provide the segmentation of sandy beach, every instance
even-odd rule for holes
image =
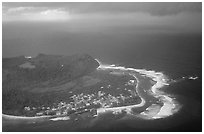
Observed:
[[[138,104],[126,106],[107,108],[101,108],[97,109],[97,115],[104,113],[109,111],[119,113],[123,110],[127,112],[127,114],[141,118],[146,119],[155,119],[164,118],[174,114],[174,113],[178,111],[179,108],[177,102],[172,98],[168,95],[158,90],[163,87],[168,85],[167,80],[164,74],[160,72],[150,71],[149,71],[142,69],[127,68],[119,66],[109,65],[103,65],[101,64],[98,68],[98,70],[102,69],[103,70],[110,70],[115,72],[116,74],[121,73],[130,75],[134,77],[136,82],[135,87],[135,89],[138,95],[141,99],[141,102]],[[2,114],[2,117],[3,125],[13,124],[24,123],[34,123],[52,120],[56,121],[53,119],[57,117],[58,116],[39,116],[33,117],[17,116]],[[142,75],[139,77],[147,77],[155,81],[155,84],[149,89],[145,89],[141,88],[142,84],[140,82],[138,75]],[[146,110],[140,113],[141,114],[136,114],[132,112],[132,108],[141,108],[146,106]],[[161,102],[164,104],[160,107],[158,104],[154,104],[155,102],[147,99],[151,99],[152,97],[156,98]],[[64,118],[60,118],[56,120],[60,120],[61,119],[64,120]],[[148,101],[148,105],[147,107],[147,103]]]

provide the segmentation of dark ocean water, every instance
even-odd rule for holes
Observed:
[[[192,80],[186,79],[172,84],[163,90],[166,92],[175,96],[177,100],[182,106],[181,110],[173,116],[168,118],[155,121],[148,121],[140,120],[139,123],[136,121],[126,121],[126,123],[119,123],[121,127],[114,126],[111,131],[202,131],[202,40],[201,35],[154,35],[152,36],[147,36],[146,40],[142,35],[141,39],[138,46],[131,44],[127,44],[120,48],[118,59],[120,64],[126,66],[137,68],[143,68],[149,70],[153,70],[160,71],[167,75],[170,79],[179,80],[181,77],[196,76],[200,77],[196,80]],[[126,125],[131,122],[136,125]]]
[[[149,70],[153,70],[160,71],[167,75],[170,79],[179,80],[181,77],[196,76],[200,77],[196,80],[190,80],[186,79],[172,84],[166,88],[162,90],[171,94],[175,95],[176,99],[182,106],[181,110],[173,116],[165,119],[154,121],[148,121],[140,120],[139,123],[136,121],[132,121],[134,125],[128,125],[130,121],[128,121],[125,123],[121,123],[122,125],[117,126],[117,125],[112,128],[111,131],[201,131],[202,127],[202,39],[201,35],[192,35],[194,34],[182,35],[177,34],[173,35],[144,35],[138,36],[134,38],[129,36],[126,38],[129,38],[128,43],[120,48],[116,48],[117,52],[116,58],[109,62],[114,63],[113,61],[118,61],[118,63],[124,66],[132,67],[137,68],[143,68]],[[115,54],[113,49],[113,53]]]
[[[177,80],[184,76],[198,76],[199,78],[195,80],[186,79],[172,84],[163,90],[175,96],[177,100],[182,106],[181,110],[174,115],[168,118],[150,121],[143,120],[139,119],[110,122],[105,120],[95,124],[95,126],[90,128],[85,128],[73,130],[69,127],[70,123],[63,121],[38,125],[25,126],[20,129],[15,128],[15,131],[93,131],[202,131],[202,36],[198,34],[124,34],[100,34],[92,35],[72,35],[71,37],[67,35],[59,35],[54,38],[48,37],[42,40],[42,45],[35,48],[36,52],[32,52],[32,54],[36,54],[40,49],[41,52],[57,54],[67,54],[83,52],[84,53],[88,53],[94,57],[106,63],[114,64],[118,64],[126,67],[141,68],[149,70],[153,70],[160,71],[167,75],[171,79],[175,79]],[[14,40],[8,39],[3,41],[3,51],[13,51],[11,46],[14,46],[12,41],[19,42],[20,47],[25,47],[25,51],[33,46],[22,46],[29,42],[26,40]],[[45,48],[49,47],[54,48],[54,45],[48,44],[52,42],[54,44],[58,44],[55,50],[48,50]],[[5,46],[6,44],[10,44],[9,46]],[[15,54],[18,55],[20,51]]]

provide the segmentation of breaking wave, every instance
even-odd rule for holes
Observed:
[[[106,112],[111,111],[114,113],[120,113],[123,111],[132,116],[144,119],[156,119],[165,118],[172,115],[177,112],[178,112],[181,107],[181,105],[177,102],[175,97],[164,92],[158,89],[164,88],[162,87],[167,86],[173,82],[177,82],[177,80],[169,80],[166,75],[161,72],[158,72],[151,70],[140,69],[128,68],[122,66],[111,64],[113,65],[103,64],[99,61],[100,60],[94,59],[101,65],[96,69],[101,70],[111,70],[117,72],[121,72],[127,73],[132,76],[134,77],[137,82],[135,89],[138,95],[141,99],[141,102],[138,104],[126,106],[107,108],[101,108],[97,109],[97,114],[99,115]],[[19,120],[31,122],[33,123],[33,120],[37,121],[36,122],[44,120],[50,120],[54,121],[63,120],[70,120],[69,116],[64,117],[44,116],[31,117],[17,116],[2,114],[3,118],[7,120]],[[144,77],[147,77],[155,81],[154,85],[149,89],[145,89],[146,91],[147,92],[142,91],[145,90],[140,88],[140,79],[136,76],[139,74]],[[158,99],[163,105],[161,106],[154,102],[153,101],[151,105],[147,106],[146,105],[148,100],[144,98],[145,95],[152,96]],[[147,108],[143,111],[139,113],[134,113],[133,108],[143,108],[141,107],[145,107]],[[184,77],[181,79],[188,79],[195,80],[199,78],[197,77],[192,77]]]
[[[104,70],[121,71],[128,73],[128,74],[133,76],[137,82],[135,89],[141,99],[142,100],[140,104],[119,107],[107,108],[99,108],[97,111],[98,114],[103,113],[107,111],[111,111],[114,113],[122,112],[122,110],[126,111],[128,113],[127,114],[141,118],[146,119],[158,119],[167,117],[172,115],[177,112],[178,112],[181,107],[181,105],[176,101],[174,97],[158,89],[160,89],[165,86],[169,85],[168,81],[171,81],[162,72],[158,72],[151,70],[149,71],[144,69],[140,69],[128,68],[121,66],[103,64],[98,60],[96,59],[100,65],[98,69]],[[144,99],[144,92],[143,94],[140,88],[140,82],[139,78],[137,78],[138,73],[143,76],[147,77],[155,81],[155,84],[149,89],[144,89],[147,90],[151,91],[149,92],[145,92],[145,93],[158,99],[158,101],[164,104],[162,106],[157,104],[158,103],[153,103],[149,106],[142,112],[138,114],[139,113],[134,113],[131,108],[136,108],[145,107],[147,100]]]

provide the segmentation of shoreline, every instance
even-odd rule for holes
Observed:
[[[138,95],[141,99],[141,101],[139,104],[126,106],[117,107],[109,108],[101,108],[97,109],[97,115],[110,111],[113,112],[121,112],[124,110],[129,114],[140,118],[147,119],[155,119],[164,118],[174,114],[175,113],[179,110],[179,104],[172,98],[168,95],[161,91],[158,90],[162,88],[163,87],[169,85],[167,82],[168,80],[164,74],[160,72],[150,71],[143,69],[126,68],[124,67],[112,65],[106,65],[100,64],[100,63],[97,59],[98,63],[101,65],[96,69],[108,70],[109,69],[119,71],[125,71],[130,75],[134,77],[137,82],[135,89]],[[142,91],[139,91],[139,86],[140,82],[135,73],[138,73],[142,75],[140,76],[144,76],[149,78],[156,82],[149,90],[151,91],[150,93],[143,91],[147,94],[159,99],[163,104],[163,106],[161,107],[156,106],[153,104],[146,108],[146,110],[142,112],[138,115],[136,115],[132,112],[132,108],[137,108],[145,106],[146,102],[142,93]],[[2,121],[28,121],[33,122],[33,121],[52,120],[55,118],[59,118],[59,116],[38,116],[31,117],[19,116],[10,115],[2,114]],[[61,117],[67,117],[65,116],[60,116]],[[159,110],[157,109],[160,108]]]
[[[10,119],[34,119],[45,118],[49,118],[53,116],[35,116],[31,117],[21,116],[10,115],[4,114],[2,112],[2,118],[9,120]]]
[[[121,66],[108,65],[104,65],[100,64],[101,65],[97,68],[102,70],[106,69],[110,69],[118,71],[126,71],[135,78],[136,81],[137,79],[136,91],[141,99],[142,99],[142,102],[139,104],[127,106],[112,108],[103,108],[97,109],[97,112],[102,113],[107,112],[105,111],[120,112],[123,110],[127,111],[127,115],[128,114],[139,117],[145,119],[158,119],[167,117],[172,115],[178,111],[179,111],[180,107],[178,103],[174,100],[176,98],[171,98],[170,95],[168,95],[161,91],[158,90],[162,88],[162,87],[170,85],[167,82],[168,80],[164,74],[160,72],[150,71],[143,69],[126,68]],[[161,103],[162,101],[163,105],[164,106],[159,107],[159,105],[153,104],[151,106],[147,107],[145,111],[142,112],[138,115],[134,115],[136,114],[132,113],[132,108],[136,108],[140,107],[145,106],[145,102],[146,102],[138,91],[139,81],[137,77],[134,73],[135,72],[141,74],[141,75],[149,78],[156,82],[149,90],[150,90],[153,92],[148,94],[154,97],[154,98],[158,98]],[[97,61],[100,63],[98,60]]]
[[[52,116],[43,116],[35,117],[37,116],[33,117],[18,116],[3,114],[2,112],[2,127],[7,126],[19,124],[31,124],[39,122],[49,121],[51,117]]]

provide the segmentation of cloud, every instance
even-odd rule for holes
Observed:
[[[7,6],[9,8],[13,8],[17,10],[22,10],[23,8],[22,7],[29,8],[30,7],[41,8],[46,7],[50,9],[63,8],[69,10],[70,10],[74,13],[102,13],[106,12],[110,13],[133,12],[140,12],[147,13],[154,16],[158,16],[173,15],[178,14],[184,12],[202,12],[202,3],[200,2],[95,2],[97,3],[91,2],[61,2],[57,3],[47,2],[38,3],[40,2],[25,3],[22,2],[18,3],[3,3],[3,6]],[[22,8],[19,8],[17,7],[21,7]]]
[[[7,11],[7,13],[19,12],[20,11],[31,10],[35,8],[33,7],[15,7],[13,8],[9,8]]]
[[[38,14],[37,15],[37,19],[43,21],[64,21],[69,20],[70,17],[68,12],[60,8],[58,9],[50,9],[42,11]]]
[[[139,29],[159,29],[167,31],[190,31],[201,32],[202,22],[202,3],[189,3],[185,2],[175,3],[170,2],[168,3],[157,3],[159,2],[151,3],[134,3],[124,2],[115,3],[111,2],[107,3],[92,3],[88,2],[84,3],[64,3],[58,2],[60,3],[3,3],[3,22],[14,21],[12,22],[19,21],[50,21],[50,22],[54,21],[58,22],[67,21],[65,26],[69,28],[62,28],[62,31],[68,29],[74,31],[88,31],[92,30],[98,31],[108,29],[115,29],[119,28],[130,29],[127,31],[136,30],[132,27]]]
[[[63,9],[49,9],[47,10],[39,12],[43,15],[56,14],[56,15],[59,14],[67,14],[67,12],[62,10]]]
[[[154,16],[158,16],[173,15],[178,14],[184,12],[201,12],[202,10],[202,3],[198,3],[178,2],[164,2],[166,3],[156,2],[153,3],[149,2],[136,2],[132,3],[128,2],[121,2],[117,3],[88,3],[84,4],[83,8],[77,8],[76,6],[76,10],[77,12],[86,13],[107,12],[109,13],[134,12],[140,12],[147,13]]]
[[[62,8],[48,9],[50,8],[44,7],[11,7],[13,8],[8,8],[3,14],[3,22],[16,21],[64,21],[69,19],[69,13],[65,10]]]
[[[184,3],[180,2],[182,3],[160,3],[152,5],[150,9],[149,7],[149,11],[147,10],[151,15],[163,16],[168,15],[175,15],[177,14],[186,12],[191,13],[200,12],[201,14],[202,10],[202,3]]]

